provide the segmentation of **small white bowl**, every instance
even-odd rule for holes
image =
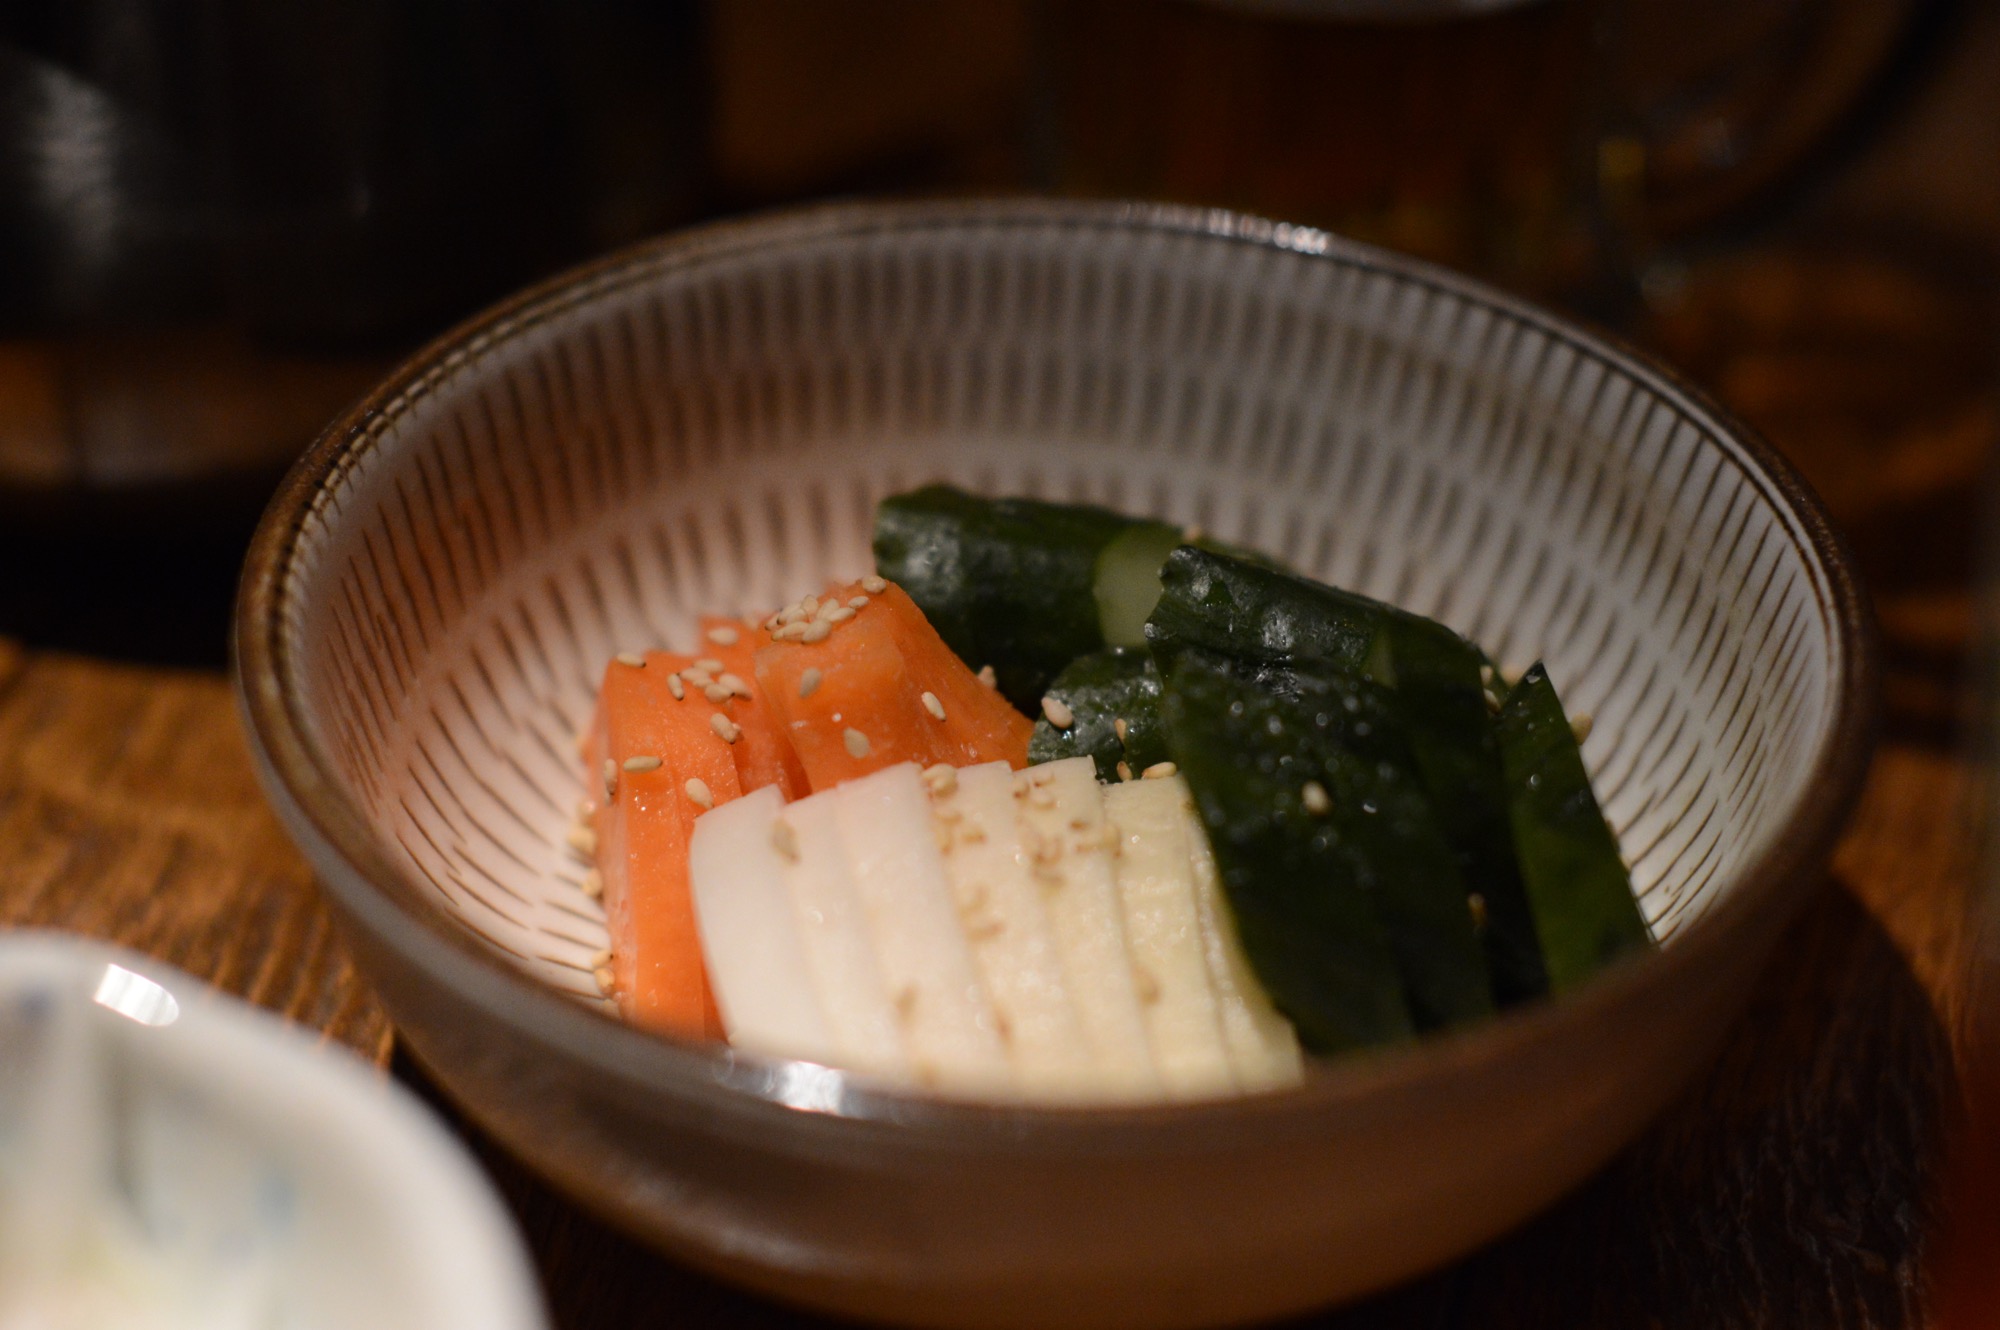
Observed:
[[[0,1325],[113,1324],[215,1330],[282,1325],[291,1330],[539,1330],[546,1325],[525,1253],[499,1202],[464,1151],[425,1110],[358,1063],[180,972],[117,949],[51,933],[0,935]]]

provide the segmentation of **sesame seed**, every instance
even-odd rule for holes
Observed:
[[[580,886],[582,892],[590,899],[600,899],[603,892],[603,884],[601,872],[593,867],[584,873]]]
[[[729,646],[737,644],[740,639],[740,632],[734,627],[724,625],[714,627],[708,630],[707,635],[708,640],[718,645]]]
[[[871,576],[863,579],[861,584],[865,592],[874,595],[882,594],[888,587],[887,581],[879,576]]]
[[[1332,810],[1332,801],[1325,787],[1318,781],[1308,780],[1303,786],[1301,792],[1301,802],[1307,812],[1316,816],[1324,816]]]
[[[690,667],[682,672],[684,680],[699,687],[705,687],[715,682],[713,674],[697,665]]]
[[[945,797],[956,792],[958,784],[956,770],[948,764],[939,763],[926,768],[921,775],[934,796]]]
[[[594,953],[591,960],[591,967],[593,971],[610,967],[612,960],[612,953],[608,947]]]
[[[993,667],[989,664],[981,667],[977,674],[978,681],[989,688],[997,688],[997,677]]]
[[[927,712],[935,719],[941,721],[947,717],[942,703],[932,691],[924,691],[921,695],[922,704]]]
[[[617,663],[633,668],[643,668],[646,663],[644,656],[634,652],[621,652],[614,657]]]
[[[1489,664],[1482,664],[1479,668],[1479,672],[1482,683],[1489,687],[1493,684],[1495,676],[1494,668]]]
[[[685,688],[681,676],[677,673],[668,674],[667,685],[669,691],[676,701],[683,700],[685,696]]]
[[[856,759],[865,758],[871,751],[870,741],[864,733],[852,727],[847,727],[843,733],[843,740],[847,752]]]
[[[618,780],[618,766],[616,762],[608,758],[602,762],[602,782],[607,803],[615,799]]]
[[[799,862],[800,854],[796,832],[790,824],[780,819],[773,823],[771,838],[773,847],[780,856],[789,862]]]
[[[798,609],[802,615],[809,618],[817,614],[820,604],[818,595],[808,594],[798,604]]]
[[[775,640],[782,640],[795,641],[803,638],[808,628],[807,624],[795,621],[788,623],[773,634]]]
[[[805,643],[816,643],[823,640],[830,634],[832,625],[823,620],[816,619],[805,626],[798,639]]]
[[[847,607],[853,610],[858,611],[866,607],[870,602],[870,597],[864,594],[855,596],[848,600]]]
[[[661,757],[653,755],[637,755],[624,760],[622,767],[624,771],[631,773],[645,773],[657,770],[663,765]]]
[[[1576,742],[1580,744],[1587,740],[1594,728],[1594,717],[1591,713],[1583,712],[1576,715],[1571,721],[1571,728]]]
[[[830,599],[819,606],[814,615],[816,620],[835,621],[834,616],[844,609],[838,602]]]
[[[1121,781],[1128,782],[1135,778],[1127,762],[1121,760],[1116,763],[1115,769]]]
[[[694,662],[695,668],[705,672],[712,676],[721,673],[724,668],[723,664],[719,659],[705,657],[698,659]]]
[[[1171,761],[1164,761],[1147,766],[1142,773],[1142,779],[1162,779],[1174,776],[1178,769],[1176,764]]]
[[[594,971],[593,977],[601,993],[607,997],[615,995],[615,975],[611,967],[604,967]]]
[[[835,606],[829,611],[823,611],[820,617],[823,621],[829,624],[837,624],[854,618],[856,613],[853,609],[843,606]]]
[[[740,728],[726,716],[719,712],[710,716],[710,726],[723,741],[730,744],[736,743],[742,734]]]
[[[1129,731],[1128,723],[1123,717],[1114,718],[1114,731],[1118,740],[1123,743],[1127,740]]]
[[[801,698],[809,697],[820,685],[822,678],[822,672],[817,668],[808,668],[801,673],[798,688],[798,693]]]
[[[734,695],[731,689],[720,682],[707,684],[703,689],[704,695],[709,702],[717,704],[725,703]]]
[[[1044,696],[1041,700],[1041,711],[1052,725],[1060,729],[1068,729],[1075,723],[1074,713],[1069,706],[1054,696]]]
[[[689,800],[703,810],[714,808],[714,798],[707,783],[698,777],[688,779],[684,785],[684,792]]]
[[[734,695],[741,697],[748,698],[753,696],[753,691],[741,677],[731,673],[724,673],[717,680],[718,685],[724,688]]]
[[[566,837],[566,843],[571,850],[586,858],[594,858],[598,847],[596,832],[587,826],[578,825],[570,828]]]

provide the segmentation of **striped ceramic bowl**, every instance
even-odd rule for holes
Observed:
[[[1463,1253],[1548,1204],[1628,1141],[1708,1056],[1783,924],[1809,898],[1865,763],[1873,670],[1866,616],[1842,551],[1795,473],[1715,406],[1630,350],[1462,278],[1303,228],[1161,207],[1014,202],[829,208],[702,229],[625,253],[526,293],[435,343],[332,426],[297,466],[267,515],[247,567],[236,638],[243,699],[272,794],[346,920],[348,938],[413,1053],[482,1126],[584,1201],[688,1261],[789,1299],[852,1315],[956,1326],[1193,1325],[1282,1313],[1362,1293]],[[688,643],[701,610],[767,606],[868,566],[871,507],[881,495],[934,478],[988,491],[1089,499],[1202,526],[1329,580],[1441,618],[1515,664],[1545,657],[1572,707],[1597,717],[1585,753],[1663,947],[1572,995],[1406,1050],[1327,1066],[1294,1091],[1230,1102],[1133,1110],[1018,1109],[944,1103],[881,1089],[834,1071],[664,1040],[623,1027],[601,1006],[590,973],[605,930],[560,842],[584,787],[573,747],[604,660],[621,648]]]

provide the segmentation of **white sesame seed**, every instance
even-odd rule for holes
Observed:
[[[861,584],[864,591],[872,595],[878,595],[886,591],[888,584],[886,580],[878,576],[870,576],[863,579]]]
[[[566,837],[566,843],[571,850],[586,858],[593,858],[597,851],[598,843],[595,831],[586,826],[578,825],[570,828]]]
[[[723,663],[717,659],[704,657],[694,661],[695,668],[705,672],[712,676],[721,673],[724,668]]]
[[[748,698],[753,696],[753,691],[741,677],[731,673],[724,673],[717,680],[717,684],[736,696]]]
[[[1044,696],[1041,700],[1041,711],[1050,724],[1060,729],[1068,729],[1074,724],[1075,718],[1071,708],[1055,696]]]
[[[807,624],[793,620],[773,634],[774,639],[795,641],[803,638],[808,628]]]
[[[989,688],[997,688],[997,677],[993,667],[989,664],[981,667],[977,674],[978,681]]]
[[[820,601],[818,595],[808,594],[797,604],[802,615],[809,618],[816,614],[820,606]]]
[[[1123,717],[1114,718],[1114,732],[1118,740],[1122,743],[1127,740],[1129,729],[1127,721]]]
[[[800,635],[799,640],[805,643],[816,643],[823,640],[830,634],[832,625],[824,620],[816,619],[804,627]]]
[[[719,645],[730,646],[737,644],[741,638],[738,630],[732,626],[720,625],[709,629],[706,635],[709,641]]]
[[[801,698],[809,697],[820,685],[822,678],[822,672],[817,668],[808,668],[801,673],[798,686],[798,693]]]
[[[834,621],[834,616],[845,608],[835,600],[830,599],[818,607],[814,616],[816,620]]]
[[[684,792],[689,800],[702,809],[710,809],[714,807],[714,798],[708,785],[701,778],[688,778],[684,785]]]
[[[718,712],[710,716],[710,725],[714,732],[726,743],[735,744],[741,736],[741,729],[726,716]]]
[[[1587,712],[1581,712],[1571,719],[1572,732],[1577,743],[1580,744],[1587,740],[1594,728],[1594,716]]]
[[[848,726],[843,733],[844,746],[851,757],[858,759],[867,757],[871,750],[871,744],[867,736],[859,730]]]
[[[858,611],[866,607],[870,602],[870,597],[864,594],[854,596],[847,601],[847,607],[853,610]]]
[[[839,624],[855,617],[856,612],[852,609],[844,606],[836,606],[829,612],[822,612],[821,619],[828,624]]]
[[[927,712],[936,720],[942,721],[947,717],[942,703],[933,692],[926,690],[921,695],[922,704]]]
[[[603,893],[603,884],[601,872],[593,867],[585,872],[580,884],[581,891],[590,899],[600,899]]]
[[[1121,760],[1116,763],[1115,769],[1121,781],[1129,782],[1135,778],[1127,762]]]
[[[623,770],[630,773],[645,773],[657,770],[663,765],[661,757],[651,755],[638,755],[625,759],[622,764]]]
[[[713,674],[697,665],[688,668],[682,672],[682,676],[686,682],[693,684],[698,687],[705,687],[715,682]]]
[[[956,792],[958,785],[956,769],[945,763],[937,763],[923,770],[922,776],[931,792],[935,797],[947,797]]]
[[[677,673],[672,673],[667,676],[667,688],[676,701],[683,700],[685,696],[685,688],[681,676]]]
[[[796,832],[790,824],[780,819],[773,823],[771,840],[774,848],[780,856],[789,862],[799,862],[800,854]]]
[[[594,953],[591,959],[591,967],[594,971],[610,967],[613,957],[609,948],[604,948]]]
[[[1178,769],[1176,764],[1171,761],[1164,761],[1147,766],[1142,773],[1142,779],[1162,779],[1174,776]]]
[[[602,782],[607,803],[615,799],[618,779],[618,766],[616,762],[608,758],[602,762]]]
[[[633,652],[621,652],[614,657],[617,663],[634,668],[643,668],[646,663],[644,655]]]
[[[1332,810],[1332,802],[1330,796],[1324,786],[1319,781],[1307,780],[1301,790],[1301,802],[1306,811],[1315,816],[1324,816]]]
[[[615,975],[612,969],[607,966],[594,971],[593,977],[601,993],[607,997],[615,995]]]
[[[731,689],[722,683],[717,682],[705,686],[703,690],[704,695],[709,702],[719,704],[726,702],[734,695]]]

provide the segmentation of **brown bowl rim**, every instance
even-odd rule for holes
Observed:
[[[1230,1147],[1245,1131],[1320,1124],[1328,1113],[1401,1100],[1394,1092],[1505,1060],[1591,1024],[1596,1011],[1669,996],[1679,974],[1718,963],[1751,921],[1774,909],[1787,919],[1809,896],[1865,778],[1875,734],[1878,668],[1875,626],[1844,543],[1805,480],[1769,443],[1678,372],[1618,337],[1453,271],[1315,229],[1228,211],[1159,203],[1016,198],[819,204],[717,222],[642,242],[529,287],[439,336],[332,422],[294,464],[269,504],[248,550],[234,617],[232,651],[240,708],[265,787],[339,908],[360,926],[492,1019],[630,1089],[696,1101],[721,1125],[758,1133],[783,1118],[786,1130],[822,1133],[826,1143],[888,1133],[900,1144],[1040,1153],[1136,1153]],[[1806,534],[1827,586],[1818,595],[1835,632],[1839,692],[1832,731],[1799,802],[1734,890],[1663,949],[1622,964],[1577,992],[1514,1010],[1472,1029],[1325,1065],[1294,1089],[1205,1102],[1115,1108],[980,1104],[932,1098],[845,1075],[838,1112],[800,1111],[782,1098],[787,1061],[644,1033],[545,987],[484,950],[381,851],[356,805],[343,796],[329,755],[314,746],[284,682],[289,673],[283,626],[286,579],[307,518],[335,479],[414,401],[509,337],[614,289],[727,255],[839,235],[891,234],[965,225],[1156,231],[1328,258],[1392,276],[1528,325],[1659,393],[1699,425]]]

